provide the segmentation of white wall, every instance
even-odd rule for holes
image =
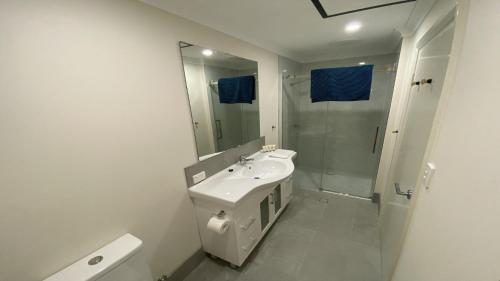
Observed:
[[[471,1],[461,55],[458,62],[449,97],[444,105],[438,125],[434,133],[436,139],[427,160],[436,163],[437,171],[429,190],[420,189],[413,217],[399,263],[393,280],[411,281],[430,280],[499,280],[500,276],[500,245],[497,240],[500,235],[500,206],[497,201],[500,196],[500,176],[499,172],[500,154],[500,110],[500,85],[498,81],[498,69],[500,42],[500,36],[498,32],[500,4],[497,0]]]
[[[261,130],[270,142],[277,140],[277,132],[271,131],[271,124],[277,125],[278,55],[135,1],[113,0],[102,1],[92,0],[67,1],[5,0],[0,2],[0,162],[0,280],[40,280],[126,232],[130,232],[144,240],[146,256],[155,276],[171,272],[200,247],[191,201],[188,197],[183,169],[197,160],[178,42],[182,40],[257,61],[259,66],[259,91],[261,95]]]

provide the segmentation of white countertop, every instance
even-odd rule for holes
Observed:
[[[269,157],[274,153],[270,152],[258,152],[247,157],[255,159],[245,164],[236,163],[201,182],[189,188],[190,197],[203,199],[219,203],[233,207],[237,205],[239,201],[252,192],[261,188],[266,188],[286,179],[294,172],[294,165],[292,159],[297,155],[294,151],[289,158],[284,159]],[[280,168],[276,175],[258,179],[252,178],[246,178],[239,176],[248,167],[245,165],[257,165],[261,161],[266,161],[268,160],[273,161],[267,163],[272,163],[279,164]],[[229,169],[234,169],[230,173]]]

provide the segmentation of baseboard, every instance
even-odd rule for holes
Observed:
[[[204,252],[200,249],[197,251],[191,256],[178,268],[169,276],[164,276],[157,280],[162,281],[181,281],[185,279],[205,258],[206,257]]]

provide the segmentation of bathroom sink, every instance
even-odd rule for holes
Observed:
[[[251,163],[244,164],[242,169],[238,173],[234,175],[234,178],[263,179],[266,179],[278,176],[286,171],[287,167],[283,162],[279,162],[274,160],[262,160]]]
[[[216,202],[233,207],[249,194],[262,189],[273,188],[278,184],[291,176],[294,170],[294,165],[292,159],[296,152],[288,158],[273,158],[270,153],[258,152],[247,157],[254,160],[242,164],[237,163],[230,166],[216,174],[197,184],[189,188],[190,196],[194,198]]]

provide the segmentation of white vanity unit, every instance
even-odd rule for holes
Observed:
[[[204,251],[212,255],[228,261],[233,266],[241,266],[254,248],[282,212],[292,197],[292,187],[291,176],[294,170],[292,159],[296,156],[296,152],[280,150],[287,158],[273,158],[280,152],[274,153],[258,152],[248,157],[254,160],[235,164],[227,168],[190,188],[189,193],[193,199],[202,243]]]

